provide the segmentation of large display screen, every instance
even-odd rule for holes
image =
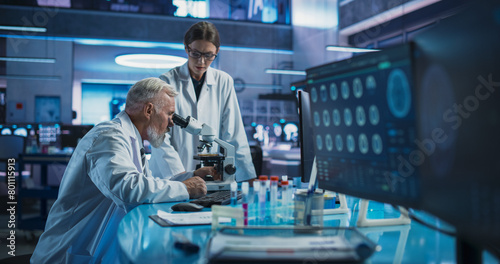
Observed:
[[[411,165],[416,136],[412,60],[412,45],[404,45],[375,53],[354,57],[350,59],[313,68],[307,70],[307,91],[310,95],[312,123],[314,134],[314,144],[317,162],[319,187],[384,202],[408,205],[414,207],[419,206],[420,184],[418,168]]]

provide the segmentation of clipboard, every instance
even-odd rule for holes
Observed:
[[[309,259],[315,263],[351,263],[362,262],[368,258],[376,251],[380,249],[380,247],[354,228],[332,227],[315,228],[307,227],[247,227],[243,228],[233,227],[224,227],[211,238],[207,247],[206,256],[210,263],[254,263],[258,262],[265,263],[269,262],[298,263],[303,263]]]

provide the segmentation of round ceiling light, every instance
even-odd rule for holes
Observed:
[[[176,67],[181,65],[185,63],[188,59],[182,57],[176,56],[156,54],[127,54],[123,55],[120,55],[115,58],[115,62],[120,65],[129,67],[142,68],[164,69],[168,69]]]

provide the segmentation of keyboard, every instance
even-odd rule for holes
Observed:
[[[218,191],[199,198],[191,201],[189,202],[204,206],[205,207],[210,207],[215,204],[216,205],[225,205],[230,204],[231,200],[231,193],[229,190],[219,191]],[[242,198],[242,194],[241,191],[237,191],[237,198],[238,200]]]

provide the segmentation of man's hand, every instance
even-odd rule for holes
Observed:
[[[195,176],[198,176],[204,178],[205,176],[210,175],[213,177],[213,180],[221,180],[221,176],[214,167],[202,167],[193,172]]]
[[[190,200],[191,199],[196,199],[206,195],[207,193],[207,188],[205,182],[202,178],[195,176],[194,176],[182,182],[186,185]]]

